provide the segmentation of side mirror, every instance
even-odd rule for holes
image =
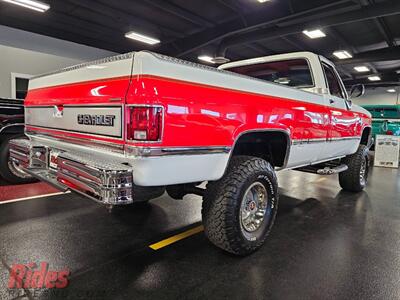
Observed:
[[[350,94],[350,99],[352,99],[360,97],[364,95],[365,93],[365,86],[362,84],[356,84],[351,87]]]

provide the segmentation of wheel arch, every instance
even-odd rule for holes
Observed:
[[[291,141],[290,134],[287,130],[281,129],[261,129],[259,130],[250,130],[244,131],[237,135],[233,144],[228,162],[228,166],[233,156],[242,155],[247,155],[262,158],[270,162],[274,167],[278,167],[281,169],[286,167],[290,155]]]
[[[365,126],[362,131],[362,133],[360,141],[360,145],[363,145],[370,146],[370,145],[372,142],[371,137],[372,139],[372,127],[370,126]]]

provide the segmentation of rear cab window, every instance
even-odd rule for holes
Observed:
[[[275,61],[229,68],[228,71],[248,76],[282,85],[300,89],[309,88],[313,88],[315,85],[309,63],[306,59],[289,59],[287,60]]]

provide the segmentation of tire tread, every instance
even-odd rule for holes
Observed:
[[[216,246],[236,255],[246,255],[258,249],[264,242],[274,222],[277,206],[274,212],[266,234],[254,244],[250,246],[243,244],[239,237],[235,224],[235,218],[234,211],[238,201],[237,196],[240,192],[239,186],[241,182],[245,181],[248,176],[259,171],[268,173],[272,179],[271,181],[276,191],[277,187],[277,179],[274,169],[271,164],[262,159],[249,156],[234,156],[229,165],[226,174],[218,181],[208,183],[203,202],[202,211],[203,221],[205,229],[205,233],[209,240]]]
[[[345,164],[348,166],[348,170],[344,171],[339,174],[339,181],[340,185],[344,190],[352,192],[360,192],[365,188],[360,183],[359,175],[362,162],[365,157],[366,157],[368,161],[368,151],[369,151],[368,147],[364,145],[360,145],[356,153],[352,155],[346,157],[343,162]],[[367,160],[367,164],[369,163]]]

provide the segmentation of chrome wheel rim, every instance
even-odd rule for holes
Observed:
[[[241,205],[240,214],[240,218],[241,224],[244,230],[250,233],[252,233],[259,229],[265,217],[268,202],[268,198],[266,189],[264,185],[259,182],[255,182],[247,189],[243,197]]]
[[[9,171],[10,170],[12,174],[20,178],[26,179],[27,178],[31,178],[31,175],[30,175],[24,171],[22,169],[19,165],[14,162],[10,160],[8,162]]]
[[[360,183],[363,185],[365,185],[367,180],[367,160],[368,159],[364,158],[361,165],[360,172]]]

